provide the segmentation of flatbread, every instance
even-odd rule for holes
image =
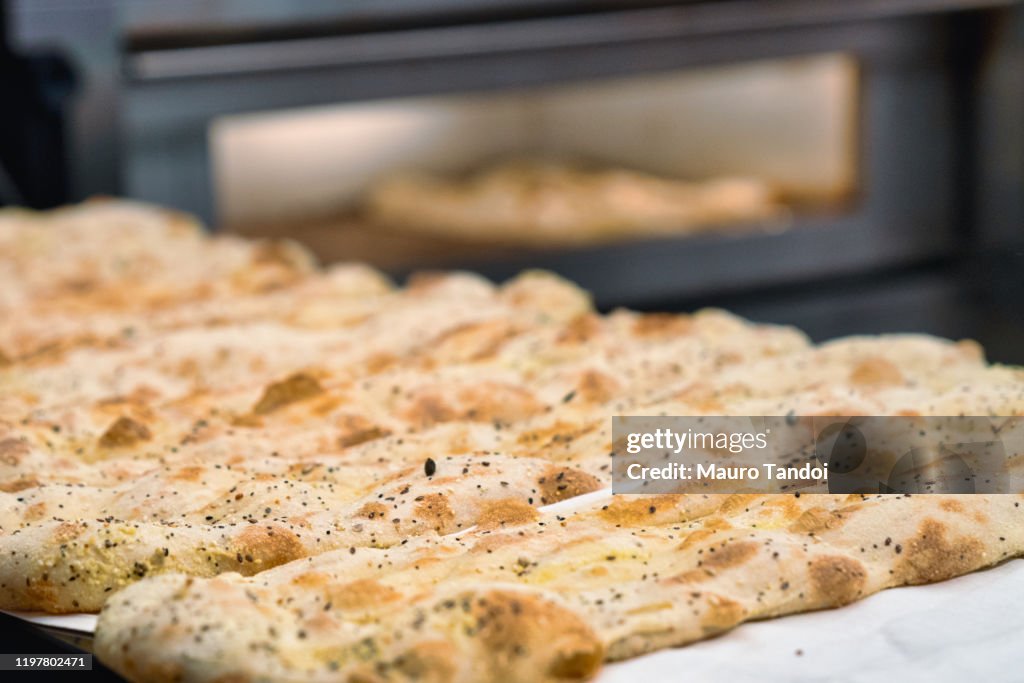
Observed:
[[[4,608],[56,612],[98,611],[111,592],[154,573],[183,572],[193,576],[212,576],[225,571],[253,574],[290,561],[339,548],[392,547],[421,534],[449,534],[468,528],[489,516],[505,514],[530,517],[536,504],[551,503],[600,488],[599,480],[580,471],[534,458],[507,458],[491,455],[484,458],[469,456],[438,456],[433,475],[425,474],[425,461],[390,472],[378,467],[349,466],[339,457],[297,463],[279,460],[251,460],[231,465],[192,465],[154,469],[130,484],[104,488],[54,484],[18,492],[16,502],[0,514],[0,524],[16,531],[4,538],[0,577]]]
[[[846,499],[832,496],[722,496],[630,497],[570,516],[535,509],[610,485],[611,415],[1024,415],[1024,372],[987,364],[977,344],[913,335],[850,338],[815,346],[793,328],[757,325],[715,309],[684,315],[594,312],[585,292],[549,274],[529,272],[498,287],[470,274],[428,274],[398,289],[373,270],[349,264],[321,272],[292,248],[207,237],[178,215],[110,201],[46,214],[0,213],[2,308],[7,316],[0,340],[0,608],[58,612],[106,610],[99,629],[100,655],[135,680],[335,679],[366,680],[571,680],[590,676],[603,661],[705,637],[744,620],[839,604],[889,586],[947,578],[1020,553],[1020,539],[1008,530],[1018,498],[997,496]],[[746,539],[784,549],[779,562]],[[211,614],[231,628],[210,626]]]
[[[634,336],[612,339],[634,353],[617,354],[599,371],[575,364],[578,352],[542,371],[533,368],[530,384],[507,373],[507,362],[499,363],[503,377],[489,364],[399,371],[359,382],[356,396],[341,402],[321,392],[276,407],[275,385],[245,394],[244,411],[223,410],[229,419],[212,419],[199,427],[187,419],[184,433],[157,429],[151,415],[145,423],[118,418],[98,437],[99,449],[112,457],[55,471],[31,464],[35,451],[26,450],[15,467],[31,478],[8,479],[9,514],[0,518],[0,529],[12,535],[7,544],[13,552],[0,560],[0,584],[10,587],[9,606],[57,611],[97,610],[111,589],[160,571],[186,571],[200,576],[239,569],[247,573],[346,543],[352,546],[393,544],[404,537],[439,529],[416,524],[393,525],[406,515],[387,516],[393,534],[324,538],[330,525],[309,522],[310,513],[357,518],[375,489],[423,466],[425,452],[447,470],[446,460],[459,453],[471,454],[503,474],[448,491],[445,504],[461,510],[452,531],[474,524],[484,509],[472,504],[473,496],[541,505],[562,498],[564,489],[582,493],[609,483],[608,414],[720,412],[725,400],[734,414],[879,412],[921,405],[923,383],[933,410],[964,409],[961,393],[966,378],[981,382],[989,391],[964,393],[979,407],[1005,409],[1020,381],[1014,371],[984,367],[973,347],[917,338],[839,342],[816,349],[783,330],[761,329],[762,347],[745,337],[746,363],[719,335],[729,329],[741,338],[751,328],[720,313],[684,318],[689,334],[658,338],[647,346],[635,336],[637,326],[651,326],[647,319],[621,313],[607,321]],[[278,536],[304,531],[312,543],[290,543],[289,552],[239,566],[229,560],[236,543],[233,525],[249,523],[253,512],[270,507],[283,526]],[[336,472],[327,482],[331,494],[311,501],[308,493],[281,498],[277,491],[297,486],[298,471],[320,472],[324,466]],[[899,381],[852,381],[849,374],[864,375],[868,367],[903,367]],[[546,472],[537,459],[561,466],[554,475],[534,475],[525,490],[512,471]],[[660,360],[690,359],[689,371],[670,381]],[[149,449],[164,436],[166,449],[127,458],[116,453],[139,445]],[[722,358],[747,370],[743,380],[722,368]],[[134,529],[132,542],[113,542],[128,526]],[[835,390],[819,387],[821,378],[835,374]],[[601,350],[596,334],[588,339],[587,351]],[[246,500],[240,507],[229,504],[240,491]],[[948,369],[943,382],[933,380],[938,368]],[[250,490],[254,476],[264,483],[256,492]],[[227,561],[209,548],[227,548]],[[223,499],[230,506],[222,511],[211,502]],[[474,471],[469,460],[456,474]],[[47,428],[37,438],[57,438]],[[174,560],[157,557],[167,547]],[[567,329],[558,328],[545,334],[562,336]],[[597,392],[593,385],[614,387]],[[64,500],[73,491],[75,504]]]
[[[114,596],[100,615],[95,645],[101,658],[132,680],[570,681],[591,678],[605,660],[617,660],[706,638],[749,620],[843,605],[888,587],[944,580],[1024,553],[1024,512],[1020,496],[804,496],[630,497],[567,518],[554,512],[509,528],[482,528],[455,538],[419,539],[396,549],[331,552],[247,578],[231,574],[208,580],[169,574],[144,581]]]
[[[451,237],[477,242],[544,247],[598,243],[619,238],[695,233],[780,218],[786,214],[768,184],[753,178],[727,177],[691,182],[621,169],[596,169],[556,162],[518,161],[497,164],[460,180],[422,172],[404,172],[386,176],[371,187],[365,200],[369,219],[396,230]]]
[[[75,314],[92,310],[130,310],[138,312],[182,302],[267,291],[293,284],[315,270],[310,255],[294,243],[247,242],[233,237],[208,237],[194,219],[184,214],[132,202],[101,200],[53,211],[35,212],[18,209],[0,210],[0,278],[6,285],[0,296],[0,311],[7,313],[29,305],[42,311]]]

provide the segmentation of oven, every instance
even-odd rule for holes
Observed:
[[[975,336],[1011,359],[1020,345],[1004,332],[1016,326],[1017,261],[1024,232],[1024,85],[1019,78],[1024,40],[1024,13],[1018,3],[974,0],[732,0],[676,2],[540,2],[501,0],[334,2],[75,2],[8,2],[10,40],[19,50],[62,49],[79,75],[75,105],[67,114],[69,200],[98,193],[127,195],[197,213],[215,230],[292,238],[308,244],[324,261],[365,260],[399,277],[422,268],[464,268],[501,280],[527,267],[554,270],[591,291],[600,307],[681,308],[723,304],[752,317],[801,324],[817,337],[907,328],[954,336]],[[627,173],[655,182],[697,184],[737,178],[767,192],[771,201],[691,229],[648,230],[643,221],[591,240],[585,230],[553,241],[527,239],[495,218],[501,210],[464,196],[492,171],[516,164]],[[406,172],[448,182],[449,194],[424,192],[390,225],[371,209],[377,186]],[[471,206],[463,231],[402,231],[450,194]],[[504,240],[487,233],[492,221],[505,227]],[[536,180],[511,181],[521,195]],[[533,209],[516,205],[513,218]],[[586,212],[585,194],[573,205]]]

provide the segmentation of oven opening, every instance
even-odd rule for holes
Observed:
[[[738,235],[798,229],[800,215],[849,210],[858,190],[858,67],[853,55],[830,53],[498,93],[446,95],[343,104],[321,108],[235,115],[216,119],[210,129],[217,211],[221,228],[246,235],[289,236],[306,243],[324,260],[363,260],[387,269],[466,264],[534,250],[574,249],[626,241],[687,238],[696,235]]]

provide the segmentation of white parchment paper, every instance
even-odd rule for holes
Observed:
[[[607,666],[597,679],[598,683],[666,683],[671,681],[749,683],[802,682],[837,682],[878,683],[885,680],[906,683],[1024,681],[1024,560],[1013,560],[997,567],[936,584],[891,589],[838,609],[789,616],[744,625],[717,638]]]

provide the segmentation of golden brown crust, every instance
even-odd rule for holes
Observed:
[[[898,368],[891,362],[883,358],[874,357],[864,359],[851,370],[850,381],[855,384],[872,385],[899,385],[905,381]]]
[[[152,434],[148,427],[143,423],[128,416],[121,416],[103,433],[99,440],[99,445],[104,448],[123,448],[137,445],[152,438]]]
[[[744,499],[742,511],[727,497],[717,497],[714,513],[694,516],[691,496],[638,497],[633,501],[657,508],[654,513],[606,507],[600,500],[571,515],[543,511],[535,520],[501,528],[486,524],[458,536],[421,537],[391,549],[328,552],[311,561],[287,564],[249,579],[233,576],[191,582],[188,599],[179,605],[182,576],[150,578],[116,596],[101,616],[98,650],[125,671],[117,648],[138,621],[156,626],[174,621],[184,631],[167,641],[132,640],[132,649],[153,649],[148,657],[181,659],[180,651],[196,656],[190,636],[208,620],[198,609],[212,612],[225,602],[259,609],[278,604],[273,613],[241,615],[257,638],[271,622],[281,634],[305,630],[315,649],[328,642],[338,673],[361,676],[381,666],[398,680],[434,676],[456,681],[577,680],[593,675],[600,657],[615,660],[708,637],[748,620],[843,605],[888,587],[942,579],[1024,553],[1024,515],[1011,496],[858,496],[854,503],[845,496],[810,494],[799,497],[764,496]],[[239,652],[213,662],[200,656],[201,669],[190,671],[189,677],[207,681],[224,665],[234,673],[276,671],[285,678],[294,656],[274,652],[250,661],[248,641],[227,631],[206,634],[216,652]],[[842,512],[844,523],[804,533],[798,520],[817,519],[825,512]],[[290,640],[279,644],[283,653],[305,648]],[[939,502],[957,502],[963,509],[949,513]],[[423,652],[437,648],[438,657],[424,660]],[[728,500],[732,511],[724,518],[721,506]],[[1002,538],[987,532],[995,524]],[[331,664],[317,659],[314,668]]]
[[[894,547],[894,551],[901,556],[894,568],[897,577],[902,581],[909,584],[940,581],[969,572],[985,560],[984,545],[980,539],[965,535],[957,535],[954,527],[932,518],[924,518],[916,534],[898,549]],[[943,508],[949,509],[948,505]]]
[[[278,524],[252,524],[235,537],[230,549],[234,550],[248,562],[256,563],[260,569],[273,567],[304,556],[308,553],[294,532]]]
[[[535,507],[514,498],[507,498],[494,501],[486,505],[482,511],[477,521],[478,528],[486,530],[526,524],[533,521],[538,517]]]
[[[375,424],[364,416],[358,415],[341,415],[338,420],[340,433],[336,442],[340,448],[348,448],[391,435],[391,430]]]
[[[593,675],[602,658],[617,659],[706,637],[751,619],[840,605],[890,586],[941,580],[1021,554],[1019,509],[1000,497],[728,496],[630,496],[562,516],[535,509],[607,486],[611,465],[610,414],[1022,414],[1024,374],[986,364],[976,346],[916,336],[846,339],[814,347],[795,330],[754,325],[711,309],[691,315],[594,313],[586,294],[546,273],[527,273],[499,287],[467,274],[434,274],[396,290],[378,274],[356,265],[318,272],[294,247],[203,236],[174,215],[113,205],[20,218],[0,211],[0,314],[13,321],[0,330],[0,346],[11,362],[0,365],[0,607],[60,612],[105,609],[98,638],[102,657],[136,680],[578,680]]]
[[[601,481],[594,476],[582,471],[573,468],[563,467],[550,467],[537,479],[539,487],[541,503],[545,505],[554,503],[597,490],[602,486]]]
[[[842,556],[825,556],[812,560],[808,570],[810,578],[810,590],[816,599],[829,606],[841,606],[862,597],[866,583],[867,573],[862,563],[853,558]]]
[[[252,412],[256,415],[264,415],[275,411],[287,405],[312,398],[323,393],[323,389],[316,378],[306,373],[296,373],[283,380],[268,385],[259,400],[253,407]]]

